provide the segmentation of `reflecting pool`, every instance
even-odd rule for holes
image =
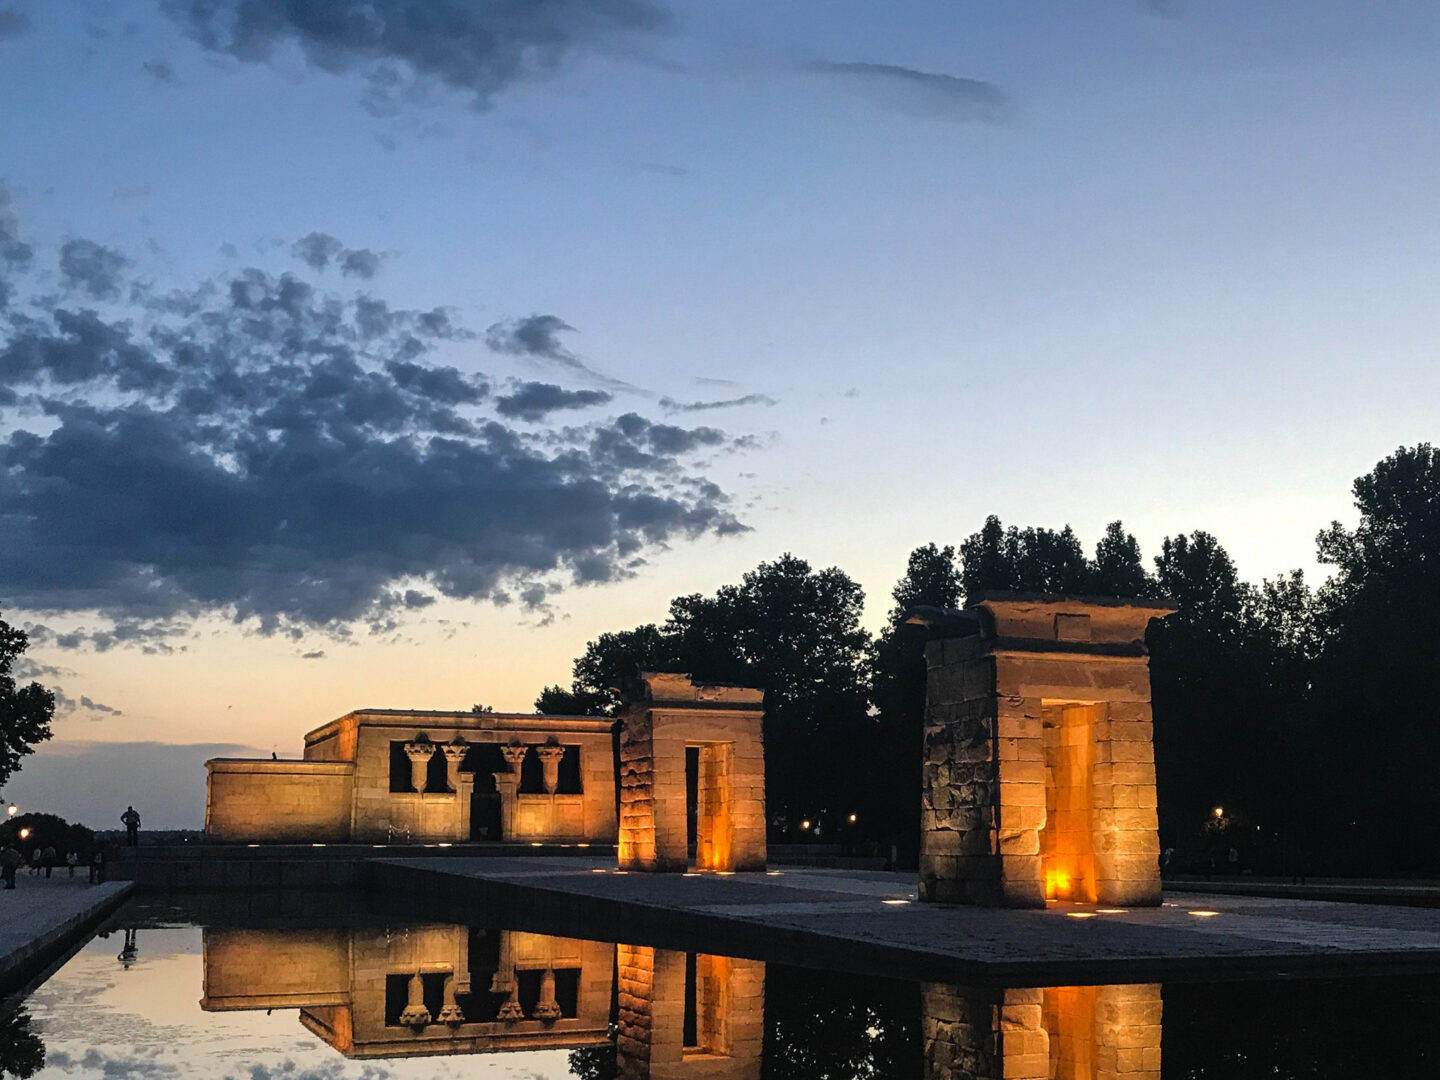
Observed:
[[[136,909],[86,945],[22,1003],[11,1003],[0,1020],[0,1077],[186,1077],[248,1080],[441,1077],[618,1078],[633,1080],[756,1080],[763,1078],[991,1080],[1157,1080],[1162,1077],[1431,1077],[1440,1061],[1440,981],[1430,978],[1024,987],[992,987],[910,982],[656,947],[478,925],[351,920],[352,926],[176,923]]]

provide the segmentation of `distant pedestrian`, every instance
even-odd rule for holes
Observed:
[[[1227,854],[1228,872],[1231,874],[1238,874],[1240,857],[1237,847],[1231,846]]]
[[[89,864],[89,880],[92,884],[104,882],[104,854],[103,849],[97,848],[92,855]]]
[[[1167,875],[1174,858],[1175,850],[1174,846],[1168,846],[1164,851],[1161,857],[1161,863],[1160,868],[1162,876]]]
[[[120,819],[125,826],[127,834],[127,845],[133,847],[138,846],[138,833],[141,823],[140,814],[130,805]]]
[[[42,861],[47,879],[51,878],[53,869],[57,862],[58,858],[58,853],[53,845],[49,845],[43,850]]]
[[[31,850],[29,864],[30,873],[32,877],[38,877],[41,869],[41,852],[38,847]]]
[[[72,851],[66,853],[65,860],[68,870],[68,876],[73,879],[75,875],[75,870],[79,860],[78,852]]]
[[[11,844],[0,850],[0,876],[3,876],[3,889],[12,890],[16,888],[15,882],[17,870],[25,861],[22,853]]]

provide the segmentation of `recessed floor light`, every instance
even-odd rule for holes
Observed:
[[[1079,919],[1087,919],[1096,917],[1096,913],[1092,912],[1066,912],[1067,917]]]
[[[1199,917],[1212,917],[1221,914],[1217,911],[1205,910],[1194,910],[1187,913],[1191,915]]]

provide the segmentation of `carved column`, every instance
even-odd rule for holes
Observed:
[[[417,973],[409,979],[407,1007],[401,1012],[399,1019],[402,1025],[413,1026],[423,1026],[429,1024],[432,1018],[423,1001],[423,984],[421,975]]]
[[[458,738],[454,742],[442,745],[441,749],[446,759],[447,771],[447,782],[450,790],[458,792],[460,788],[460,767],[469,749],[468,744]]]
[[[517,793],[520,780],[520,770],[526,747],[518,744],[510,744],[501,746],[501,753],[510,767],[509,771],[493,773],[497,792],[500,796],[501,812],[501,839],[511,839],[513,835]]]
[[[536,751],[542,765],[543,786],[546,793],[554,794],[558,786],[558,771],[560,762],[564,754],[564,747],[557,744],[548,744],[537,747]]]
[[[427,741],[417,740],[405,744],[405,752],[410,761],[411,769],[411,783],[416,792],[423,792],[426,787],[428,764],[436,749],[435,745]]]
[[[456,998],[457,987],[454,975],[447,975],[444,984],[444,996],[442,1008],[438,1016],[438,1022],[445,1024],[457,1024],[465,1022],[464,1013],[459,1008]]]
[[[562,1010],[555,997],[556,980],[554,970],[546,968],[542,976],[539,999],[534,1009],[533,1014],[534,1019],[544,1022],[553,1023],[562,1017]]]
[[[473,773],[461,773],[460,766],[470,747],[458,735],[456,740],[440,747],[446,758],[448,787],[456,793],[457,802],[455,820],[455,829],[452,839],[458,842],[466,842],[470,837],[470,827],[474,778]]]

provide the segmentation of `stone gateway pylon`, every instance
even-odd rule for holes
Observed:
[[[643,673],[627,691],[627,712],[620,725],[618,866],[626,871],[764,871],[766,863],[764,792],[765,774],[762,732],[763,692],[757,689],[693,682],[688,675]],[[695,791],[694,815],[688,806],[687,787]]]
[[[1130,906],[1159,905],[1161,894],[1149,670],[1143,639],[1148,621],[1174,611],[1158,601],[987,593],[982,601],[963,612],[916,617],[938,634],[926,647],[927,675],[919,894],[922,900],[995,906],[1041,907],[1050,899]]]

